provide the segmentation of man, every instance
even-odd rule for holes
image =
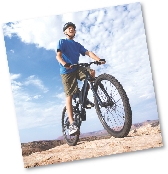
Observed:
[[[76,68],[74,68],[70,65],[78,63],[80,54],[84,56],[86,55],[90,57],[96,61],[99,61],[104,64],[105,62],[103,61],[97,56],[92,52],[86,49],[79,43],[73,40],[75,36],[76,32],[76,25],[71,22],[69,22],[64,25],[63,30],[63,31],[67,38],[65,39],[60,39],[58,43],[56,59],[58,60],[60,67],[60,73],[62,78],[62,82],[63,84],[66,97],[66,106],[67,112],[69,119],[70,124],[69,129],[69,135],[73,135],[80,132],[79,131],[79,130],[75,123],[73,118],[72,97],[78,90],[78,86],[77,79],[82,80],[85,78],[85,74],[82,72],[84,67]],[[90,70],[90,74],[94,77],[95,77],[95,72],[94,70]]]

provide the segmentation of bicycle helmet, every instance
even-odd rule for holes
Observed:
[[[75,31],[76,27],[75,24],[71,23],[73,22],[68,22],[64,25],[63,29],[63,33],[69,26],[72,26],[74,29]]]

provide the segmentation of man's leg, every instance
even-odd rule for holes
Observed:
[[[73,92],[74,94],[77,90],[78,85],[77,87],[77,85],[76,72],[74,72],[67,74],[63,74],[61,75],[64,88],[64,89],[66,96],[66,105],[67,113],[69,120],[70,124],[69,129],[69,135],[72,135],[76,133],[79,133],[79,130],[75,122],[74,123],[73,115],[73,111],[72,100]]]
[[[72,124],[74,120],[73,119],[73,114],[72,101],[72,96],[67,96],[66,99],[66,107],[69,120],[70,124]]]
[[[76,122],[74,122],[73,115],[72,99],[72,96],[67,96],[66,99],[66,107],[69,120],[70,124],[69,129],[69,135],[73,136],[72,135],[80,134],[80,131],[76,124]]]
[[[95,70],[91,69],[90,71],[90,75],[94,78],[95,78]],[[88,91],[90,89],[90,85],[88,83]]]
[[[95,75],[95,70],[91,69],[90,72],[90,74],[94,79]]]

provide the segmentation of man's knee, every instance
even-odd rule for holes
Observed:
[[[95,77],[95,70],[91,69],[90,71],[90,75],[93,77]]]

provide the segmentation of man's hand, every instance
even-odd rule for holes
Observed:
[[[72,64],[71,63],[68,63],[64,64],[64,67],[67,69],[71,69],[72,68]]]

